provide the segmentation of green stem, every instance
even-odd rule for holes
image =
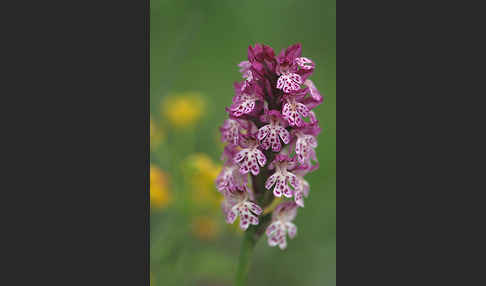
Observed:
[[[253,251],[258,239],[252,231],[245,232],[243,241],[241,247],[239,260],[236,272],[236,277],[235,286],[245,286],[247,283],[248,275],[251,263],[251,259],[253,255]]]
[[[237,267],[236,272],[235,286],[246,286],[252,258],[254,249],[259,239],[263,234],[267,226],[271,220],[271,214],[268,214],[260,218],[260,223],[256,226],[252,226],[245,232],[240,251],[240,255]]]

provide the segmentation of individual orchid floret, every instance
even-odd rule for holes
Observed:
[[[299,90],[301,85],[303,84],[303,81],[300,75],[299,75],[295,73],[285,72],[281,74],[281,75],[278,79],[277,84],[277,88],[282,90],[286,93],[291,93],[291,92]]]
[[[262,208],[255,203],[249,201],[249,197],[248,192],[243,191],[227,192],[225,198],[222,204],[222,209],[228,224],[233,224],[237,217],[240,216],[240,228],[243,230],[247,230],[250,224],[253,225],[258,225],[259,222],[258,217],[263,212]]]
[[[289,202],[284,202],[278,205],[275,209],[272,216],[272,222],[266,230],[266,234],[268,238],[268,242],[269,246],[273,247],[277,245],[282,249],[285,249],[287,245],[286,237],[287,233],[292,240],[297,234],[297,228],[292,222],[296,216],[297,212],[297,205],[293,202],[287,201]]]
[[[286,93],[290,93],[298,90],[303,83],[304,82],[301,76],[297,73],[299,65],[297,64],[296,59],[300,57],[301,52],[301,48],[300,44],[291,46],[283,51],[278,55],[277,59],[277,63],[276,72],[280,77],[278,78],[276,88],[282,90]]]
[[[277,81],[277,88],[282,90],[286,93],[290,93],[298,90],[302,84],[304,84],[306,79],[313,71],[315,66],[314,62],[309,59],[305,57],[301,57],[301,48],[300,44],[296,44],[282,51],[277,58],[277,62],[276,73],[280,76]]]
[[[302,133],[304,132],[297,131],[294,133],[297,139],[295,145],[295,150],[297,157],[298,160],[300,164],[304,164],[310,160],[314,150],[317,146],[317,140],[313,135],[307,134]]]
[[[260,99],[254,94],[250,95],[250,94],[243,93],[239,95],[235,95],[233,103],[230,108],[234,116],[237,117],[242,116],[240,115],[251,113],[254,109],[256,105],[256,101]]]
[[[227,162],[223,167],[221,171],[216,180],[216,186],[219,191],[223,193],[231,192],[239,190],[240,191],[247,191],[247,175],[242,175],[239,171],[239,167],[231,162]]]
[[[290,141],[290,136],[289,132],[285,129],[286,125],[287,125],[279,111],[275,110],[271,110],[266,114],[264,122],[269,122],[269,124],[265,125],[258,130],[257,138],[261,143],[261,147],[266,150],[267,150],[271,147],[274,152],[279,152],[282,146],[280,140],[281,139],[287,145]]]
[[[274,196],[279,197],[283,195],[289,198],[293,196],[293,192],[290,187],[291,185],[294,189],[298,187],[297,183],[297,179],[296,175],[287,170],[292,169],[296,166],[296,163],[286,155],[278,154],[274,161],[269,165],[269,169],[274,169],[275,167],[275,172],[267,179],[265,183],[265,188],[270,191],[275,184],[273,191]]]
[[[313,72],[315,65],[311,60],[305,57],[300,56],[301,52],[301,48],[300,44],[296,44],[282,51],[277,58],[277,62],[276,73],[280,76],[277,81],[277,88],[282,90],[286,93],[290,93],[299,90],[301,85],[304,84],[304,80]]]
[[[242,138],[241,146],[244,148],[235,155],[234,162],[240,166],[239,170],[241,174],[246,174],[250,172],[255,176],[259,174],[260,170],[260,166],[263,167],[266,163],[267,160],[265,156],[262,151],[258,149],[259,145],[256,139],[250,136],[247,138]]]
[[[235,83],[235,91],[236,95],[233,99],[233,103],[230,107],[230,112],[231,110],[233,116],[238,117],[244,114],[248,114],[254,111],[257,105],[257,101],[262,101],[262,97],[260,94],[261,92],[257,86],[250,87],[250,86],[243,88],[239,83]]]
[[[297,160],[301,166],[308,168],[311,166],[311,159],[316,160],[315,149],[318,145],[316,137],[321,131],[314,113],[310,111],[310,122],[305,124],[305,126],[301,128],[296,128],[292,130],[293,140],[295,140],[292,144],[295,148],[295,152],[297,156]]]
[[[296,98],[293,96],[289,96],[283,106],[282,113],[284,118],[286,119],[290,126],[293,126],[300,127],[304,125],[304,121],[303,121],[302,117],[307,117],[309,114],[309,110],[307,106],[302,103],[298,102]]]
[[[238,145],[240,137],[244,130],[248,128],[248,122],[244,120],[235,118],[229,118],[224,121],[223,125],[220,129],[222,137],[222,142],[227,142],[231,144]]]
[[[293,170],[292,172],[296,175],[297,181],[297,186],[294,191],[294,200],[296,204],[300,207],[304,207],[304,197],[308,197],[310,187],[308,182],[304,179],[304,176],[311,170],[308,168],[300,167],[298,168]]]

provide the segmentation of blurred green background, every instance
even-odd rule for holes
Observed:
[[[294,43],[302,43],[303,55],[316,62],[316,70],[311,78],[325,98],[324,103],[315,109],[322,129],[317,150],[320,168],[306,177],[311,186],[310,194],[295,221],[298,228],[298,236],[289,242],[286,250],[268,247],[265,236],[257,243],[248,285],[336,285],[336,179],[336,0],[312,1],[282,0],[278,1],[223,1],[151,0],[150,25],[150,95],[151,129],[151,199],[150,268],[152,285],[232,285],[242,234],[236,225],[226,225],[220,209],[221,196],[215,189],[214,180],[221,167],[220,157],[223,147],[220,141],[218,128],[226,117],[224,108],[230,105],[233,94],[233,82],[242,80],[236,64],[247,58],[247,47],[257,42],[272,46],[276,53]]]

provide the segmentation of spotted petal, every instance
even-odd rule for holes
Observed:
[[[303,192],[301,191],[295,191],[294,194],[294,200],[297,205],[301,207],[304,207]]]
[[[284,118],[288,121],[289,125],[294,126],[301,127],[304,123],[304,122],[301,117],[307,117],[309,114],[309,110],[304,104],[294,101],[288,101],[284,104],[282,112]]]
[[[287,247],[287,243],[285,235],[283,235],[280,240],[279,243],[279,248],[283,250],[284,249]]]
[[[260,206],[255,203],[251,202],[247,202],[247,206],[249,210],[250,210],[257,215],[260,215],[263,211],[263,210]]]
[[[297,74],[293,73],[284,73],[278,78],[277,83],[277,88],[282,90],[286,93],[290,93],[293,91],[299,90],[300,89],[300,85],[304,84],[303,83],[301,76]]]
[[[228,211],[226,215],[226,222],[230,224],[234,223],[238,215],[238,212],[236,208],[230,208],[232,209]]]
[[[301,58],[296,58],[295,61],[300,68],[306,70],[310,70],[314,68],[314,64],[310,59],[303,57],[299,57]]]
[[[280,126],[278,128],[278,132],[279,136],[285,144],[288,144],[290,141],[290,135],[288,131],[284,128]]]
[[[256,154],[256,155],[258,162],[262,168],[266,163],[266,158],[264,154],[260,150],[256,149],[255,148]]]
[[[270,124],[266,125],[262,127],[258,130],[257,136],[258,140],[261,140],[267,136],[270,131]]]
[[[296,236],[297,232],[297,228],[293,223],[289,222],[287,222],[286,225],[289,237],[292,239]]]
[[[255,148],[246,148],[237,153],[235,157],[235,162],[239,164],[240,168],[240,174],[246,174],[251,171],[251,173],[255,176],[259,174],[260,166],[259,168],[259,164],[262,168],[266,162],[266,158],[264,154],[259,150]]]
[[[274,191],[274,195],[279,196],[282,194],[286,197],[290,198],[293,195],[291,190],[287,183],[287,181],[285,177],[280,175],[277,180]]]
[[[243,95],[238,96],[236,100],[232,105],[230,109],[233,113],[234,116],[238,117],[242,115],[242,114],[246,114],[250,113],[254,110],[256,103],[255,104],[256,98],[245,94],[241,94]]]
[[[280,174],[276,172],[269,177],[268,178],[265,183],[265,188],[268,190],[270,190],[277,180],[277,179],[279,175]]]
[[[314,136],[310,135],[305,135],[299,137],[296,142],[296,147],[295,151],[297,155],[298,160],[300,164],[305,164],[306,160],[308,160],[310,157],[312,153],[313,148],[317,148],[317,141]]]

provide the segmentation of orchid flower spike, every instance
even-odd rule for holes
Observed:
[[[316,152],[318,145],[318,136],[321,130],[315,108],[324,102],[324,98],[310,78],[316,65],[310,58],[302,56],[302,44],[295,44],[283,50],[277,55],[271,47],[263,44],[257,44],[249,47],[247,60],[241,61],[238,66],[242,81],[234,83],[234,96],[229,107],[225,108],[228,115],[220,128],[222,141],[226,144],[222,157],[224,165],[215,183],[218,190],[224,197],[222,208],[227,223],[234,223],[239,216],[240,229],[245,230],[255,228],[260,234],[265,232],[270,246],[277,246],[284,250],[287,246],[287,237],[294,238],[298,230],[293,222],[299,208],[304,208],[304,199],[309,197],[310,184],[304,177],[309,173],[315,171],[318,167]],[[263,209],[270,205],[275,197],[284,201],[262,219]]]

